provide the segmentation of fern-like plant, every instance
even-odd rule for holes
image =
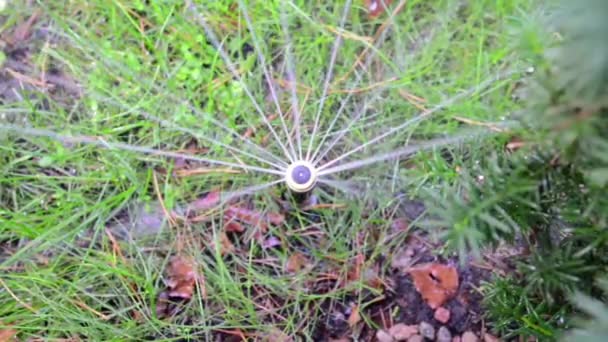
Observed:
[[[527,252],[517,258],[517,272],[508,282],[498,281],[486,285],[486,303],[495,329],[501,332],[532,334],[544,339],[554,339],[558,330],[571,326],[567,317],[563,323],[551,319],[538,331],[521,317],[553,317],[564,312],[575,314],[580,310],[592,316],[593,320],[565,335],[566,340],[608,341],[608,307],[593,280],[608,271],[608,39],[608,0],[584,0],[579,1],[563,1],[551,11],[546,31],[534,35],[532,29],[525,29],[528,50],[521,52],[535,63],[535,73],[521,89],[524,96],[521,110],[516,117],[522,126],[510,132],[508,139],[515,138],[522,143],[516,151],[494,151],[461,167],[461,177],[443,189],[430,193],[429,218],[443,228],[441,236],[462,255],[479,255],[484,248],[502,242],[519,244]],[[526,297],[518,303],[504,301],[515,292]],[[543,310],[540,316],[533,310]],[[546,27],[537,23],[533,27]],[[507,309],[512,303],[514,310]]]

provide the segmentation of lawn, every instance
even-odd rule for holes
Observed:
[[[397,324],[445,326],[451,335],[498,333],[507,331],[551,338],[561,316],[525,317],[516,328],[491,331],[494,322],[486,315],[484,284],[505,271],[482,256],[490,252],[472,242],[478,233],[462,225],[450,229],[440,221],[420,219],[433,191],[458,179],[461,169],[493,151],[502,151],[509,140],[510,118],[521,109],[521,85],[525,83],[532,60],[520,50],[538,43],[525,36],[540,4],[525,0],[501,1],[392,1],[386,10],[370,15],[369,6],[382,6],[382,2],[259,1],[243,3],[228,1],[92,1],[9,1],[1,13],[2,70],[0,76],[0,330],[13,332],[19,340],[315,340],[374,339]],[[340,165],[361,161],[364,165],[337,170],[300,203],[280,184],[268,165],[286,163],[292,148],[322,152],[334,138],[339,138],[319,160]],[[459,284],[439,306],[446,306],[453,318],[442,324],[412,269],[441,265],[457,272]],[[490,255],[507,264],[518,245]]]

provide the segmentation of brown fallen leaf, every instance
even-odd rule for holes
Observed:
[[[235,250],[236,248],[227,235],[227,234],[223,232],[219,234],[219,240],[220,244],[219,249],[220,253],[223,257],[225,255],[232,254]]]
[[[236,221],[229,221],[224,224],[224,230],[227,232],[232,232],[241,233],[245,231],[245,227],[240,223]]]
[[[512,137],[511,139],[505,146],[506,151],[512,153],[518,150],[526,145],[526,142],[521,139],[518,137]]]
[[[186,209],[186,213],[190,213],[195,212],[208,210],[213,208],[217,206],[220,202],[220,195],[221,195],[219,191],[211,191],[203,197],[192,202],[188,205]]]
[[[281,225],[285,221],[285,217],[283,215],[275,213],[266,213],[266,214],[253,210],[237,206],[230,206],[224,213],[225,218],[230,219],[237,219],[242,222],[246,223],[250,225],[257,226],[265,230],[269,224],[276,225]]]
[[[10,328],[10,324],[8,327],[0,322],[1,325],[5,326],[5,328],[0,329],[0,342],[6,342],[17,341],[14,337],[16,336],[17,332],[17,330]]]
[[[362,276],[363,283],[372,288],[379,289],[385,287],[385,282],[380,276],[380,271],[378,265],[374,265],[367,267],[362,271]]]
[[[179,256],[174,256],[170,262],[167,271],[167,278],[168,276],[167,284],[170,290],[169,295],[171,297],[176,297],[186,299],[191,299],[197,279],[197,275],[194,269],[194,261],[190,258]]]
[[[157,301],[156,310],[157,315],[160,319],[175,315],[179,309],[179,304],[188,302],[192,297],[196,285],[204,286],[204,283],[195,270],[195,263],[191,258],[182,256],[175,256],[171,258],[166,271],[167,281],[166,279],[167,289],[159,294]],[[204,288],[201,288],[202,296],[206,297]]]
[[[349,283],[353,281],[357,281],[361,278],[361,274],[362,268],[365,262],[365,256],[361,253],[360,253],[355,257],[354,264],[355,265],[351,265],[348,271],[347,276],[347,283]]]
[[[392,3],[392,0],[365,0],[365,7],[368,11],[368,15],[370,18],[374,18],[378,16],[387,10],[388,6]]]
[[[289,273],[295,273],[299,271],[310,262],[308,260],[302,253],[297,252],[293,254],[288,258],[288,259],[285,266],[285,271]]]
[[[349,327],[353,328],[355,326],[360,322],[361,318],[359,310],[359,306],[355,304],[354,303],[351,307],[351,312],[347,320]]]
[[[40,10],[36,10],[29,18],[28,20],[18,25],[14,32],[12,37],[12,41],[14,44],[26,41],[30,37],[32,33],[32,29],[34,25],[37,21],[40,14]]]
[[[454,296],[458,288],[459,283],[457,270],[451,266],[433,263],[420,265],[409,270],[414,282],[416,289],[431,308],[436,309],[441,306],[449,299]]]

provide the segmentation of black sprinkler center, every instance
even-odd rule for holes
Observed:
[[[292,171],[292,175],[291,175],[294,182],[301,185],[306,183],[310,180],[311,176],[311,171],[308,167],[303,165],[300,165],[295,167]]]

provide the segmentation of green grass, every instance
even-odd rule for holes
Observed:
[[[385,241],[390,232],[391,190],[407,190],[415,197],[417,190],[453,180],[456,168],[436,151],[422,152],[409,163],[383,163],[353,172],[351,177],[374,184],[362,201],[339,195],[323,197],[345,208],[320,210],[320,223],[314,224],[299,214],[287,225],[272,228],[264,237],[275,236],[281,241],[281,247],[264,250],[258,241],[243,235],[234,242],[238,251],[223,256],[218,252],[221,223],[164,224],[163,229],[150,235],[118,240],[121,258],[110,238],[116,216],[133,221],[143,207],[155,207],[159,195],[167,208],[176,208],[216,188],[228,190],[267,181],[269,177],[257,174],[215,174],[179,178],[170,176],[173,162],[165,158],[82,144],[70,146],[50,139],[0,131],[0,324],[11,324],[21,339],[40,337],[55,339],[73,336],[95,340],[206,339],[228,329],[263,334],[274,328],[310,339],[327,318],[331,305],[352,302],[364,307],[379,297],[381,291],[369,288],[362,279],[344,287],[316,288],[311,281],[329,272],[344,280],[359,253],[366,255],[364,269],[372,269],[379,256],[389,256],[406,238],[405,232]],[[234,81],[192,13],[188,12],[181,1],[93,1],[46,1],[34,7],[15,7],[5,10],[5,31],[21,22],[39,7],[43,13],[35,28],[47,30],[48,35],[32,43],[32,53],[26,62],[39,72],[58,68],[83,86],[82,95],[28,88],[22,94],[25,100],[2,103],[3,121],[46,129],[65,135],[97,136],[109,141],[173,151],[193,145],[205,150],[204,157],[234,162],[234,154],[205,140],[208,136],[241,149],[245,144],[212,125],[213,119],[242,134],[252,125],[259,131],[251,140],[262,145],[269,133],[240,84]],[[395,20],[395,30],[364,73],[361,87],[392,79],[380,92],[363,92],[352,97],[336,127],[344,127],[364,101],[377,94],[383,98],[371,108],[383,114],[368,128],[356,127],[347,140],[336,147],[335,156],[420,113],[398,93],[402,91],[424,98],[428,109],[506,70],[521,70],[525,64],[515,52],[511,31],[518,28],[517,16],[531,7],[528,1],[420,1],[409,1]],[[284,39],[281,35],[280,6],[286,7],[292,32],[298,84],[312,89],[308,97],[300,93],[304,121],[309,126],[314,120],[331,49],[343,7],[327,3],[299,2],[293,6],[265,0],[248,9],[268,61],[280,66]],[[428,119],[360,154],[364,157],[391,150],[410,140],[423,140],[472,128],[457,121],[455,116],[481,122],[498,122],[518,108],[510,96],[517,75],[492,84],[487,90],[475,92]],[[246,44],[253,45],[249,31],[232,2],[217,1],[205,8],[204,15],[246,76],[246,86],[268,114],[276,112],[263,85],[263,74],[254,54],[240,55]],[[174,254],[193,256],[204,279],[207,299],[199,291],[177,317],[162,320],[154,316],[157,296],[165,287],[162,280],[168,258]],[[386,16],[369,20],[357,0],[347,21],[347,30],[360,37],[370,37]],[[365,44],[361,40],[345,39],[333,75],[342,76],[350,69]],[[276,212],[280,187],[254,195],[253,203],[259,211]],[[282,267],[296,250],[308,255],[312,267],[293,276]],[[334,94],[328,98],[320,120],[325,131],[342,98]],[[192,130],[188,133],[145,119],[144,112]],[[281,96],[283,111],[290,106],[287,88]],[[273,140],[264,147],[277,154],[282,152]],[[381,210],[367,208],[368,199],[378,202]],[[487,142],[488,150],[503,143],[498,139]],[[244,156],[243,163],[258,165],[256,161]],[[365,311],[361,312],[366,323],[374,326]],[[331,89],[350,88],[347,81]],[[483,151],[475,148],[469,158]],[[379,276],[389,272],[382,266]]]

